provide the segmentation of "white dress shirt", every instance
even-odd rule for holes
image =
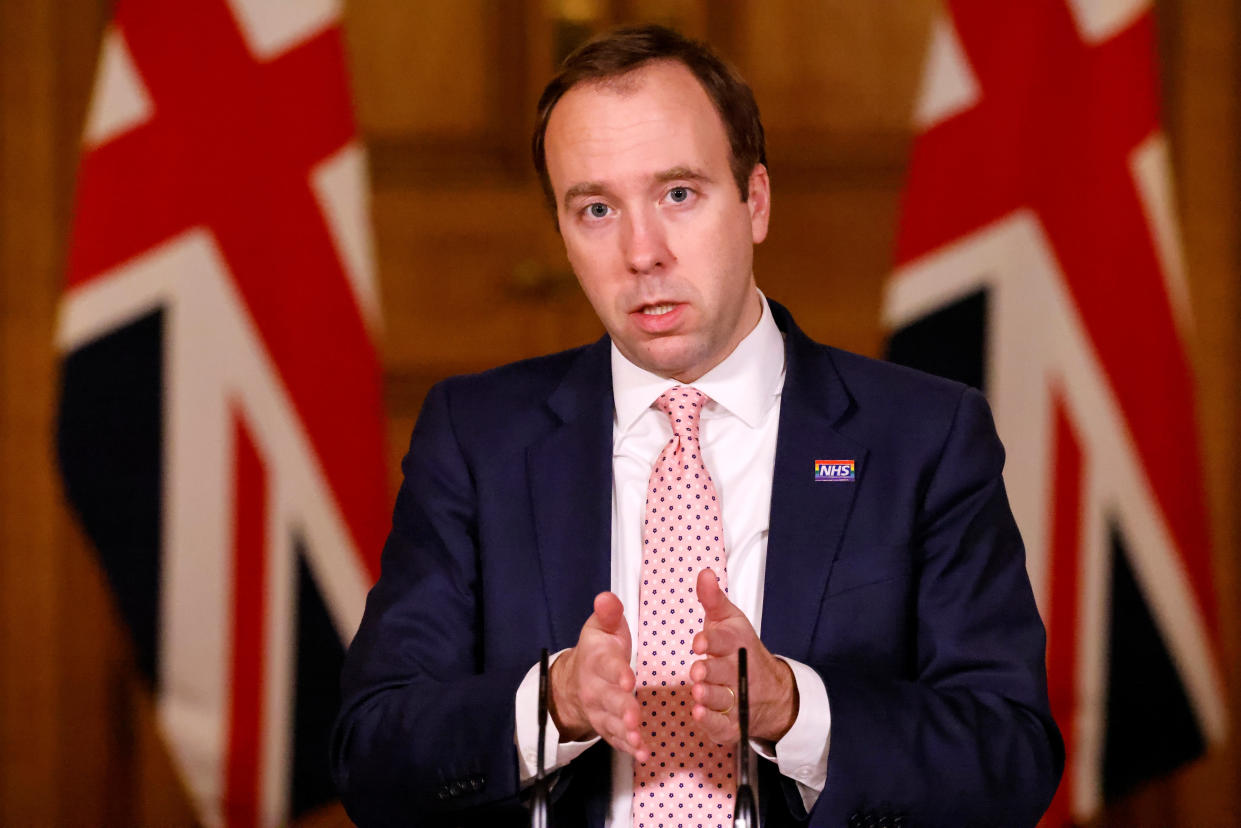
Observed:
[[[700,416],[700,449],[721,501],[730,598],[760,634],[773,472],[785,363],[784,341],[764,298],[759,323],[721,363],[691,385],[710,398]],[[673,434],[667,415],[653,405],[663,393],[680,382],[650,373],[628,361],[613,344],[611,358],[614,401],[611,589],[622,602],[633,642],[638,640],[636,632],[642,520],[647,485],[653,464]],[[775,746],[752,740],[751,747],[763,758],[776,762],[781,773],[797,781],[807,811],[825,786],[831,712],[822,679],[811,668],[786,658],[793,672],[800,699],[798,715],[790,731]],[[524,678],[516,697],[515,737],[523,785],[536,775],[537,727],[537,664]],[[613,751],[611,807],[606,826],[617,828],[630,826],[634,760],[627,754]],[[566,764],[598,740],[561,743],[553,722],[548,718],[545,748],[549,771]]]

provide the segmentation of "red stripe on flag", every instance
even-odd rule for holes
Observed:
[[[239,416],[234,413],[235,475],[233,586],[232,672],[226,792],[226,825],[244,828],[258,824],[261,785],[265,643],[266,535],[268,508],[267,471],[253,440]]]
[[[152,119],[85,155],[80,169],[73,242],[68,269],[68,285],[78,287],[191,227],[210,231],[308,434],[364,564],[375,576],[387,525],[387,491],[380,374],[377,355],[310,183],[311,168],[348,144],[357,135],[345,75],[344,47],[340,27],[328,28],[273,59],[259,62],[251,54],[224,0],[126,0],[118,5],[115,21],[153,105]]]
[[[1082,562],[1081,525],[1084,471],[1081,445],[1068,417],[1063,400],[1057,397],[1054,404],[1054,463],[1049,484],[1053,493],[1050,557],[1051,582],[1056,585],[1049,596],[1047,666],[1051,709],[1065,743],[1067,759],[1063,776],[1050,808],[1040,824],[1046,828],[1073,825],[1070,814],[1073,767],[1075,763],[1074,714],[1076,707],[1076,670],[1080,583],[1080,567]]]
[[[1218,636],[1203,481],[1195,415],[1193,375],[1172,314],[1152,233],[1135,187],[1130,164],[1132,152],[1159,129],[1154,18],[1149,12],[1101,44],[1084,43],[1066,3],[996,3],[992,0],[950,0],[952,22],[982,93],[979,104],[919,135],[913,149],[897,251],[898,267],[1024,208],[1035,212],[1042,223],[1083,323],[1115,393],[1145,471],[1188,574],[1211,635]],[[1185,474],[1166,474],[1172,468],[1190,470]]]

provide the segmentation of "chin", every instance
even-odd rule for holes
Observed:
[[[643,359],[639,364],[647,370],[660,376],[671,377],[683,375],[693,363],[693,360],[679,349],[671,349],[647,348],[639,351]]]

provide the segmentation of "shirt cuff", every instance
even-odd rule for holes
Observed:
[[[532,782],[537,775],[539,665],[535,663],[529,670],[518,687],[515,699],[515,717],[514,740],[518,755],[520,783],[523,788]],[[566,765],[599,740],[598,736],[588,741],[560,743],[558,731],[549,713],[546,725],[544,748],[545,769],[548,773]],[[561,650],[549,658],[549,671],[551,665],[567,650]]]
[[[831,719],[829,703],[825,686],[819,674],[811,668],[794,660],[777,656],[791,667],[799,695],[799,707],[796,719],[784,737],[774,744],[751,739],[751,747],[762,757],[777,764],[780,773],[796,782],[806,811],[810,811],[825,786],[826,781]]]

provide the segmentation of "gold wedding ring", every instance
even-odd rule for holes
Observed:
[[[723,715],[726,715],[732,711],[736,702],[736,695],[732,688],[728,686],[723,687],[730,693],[731,699],[729,706],[725,709],[717,712]]]

